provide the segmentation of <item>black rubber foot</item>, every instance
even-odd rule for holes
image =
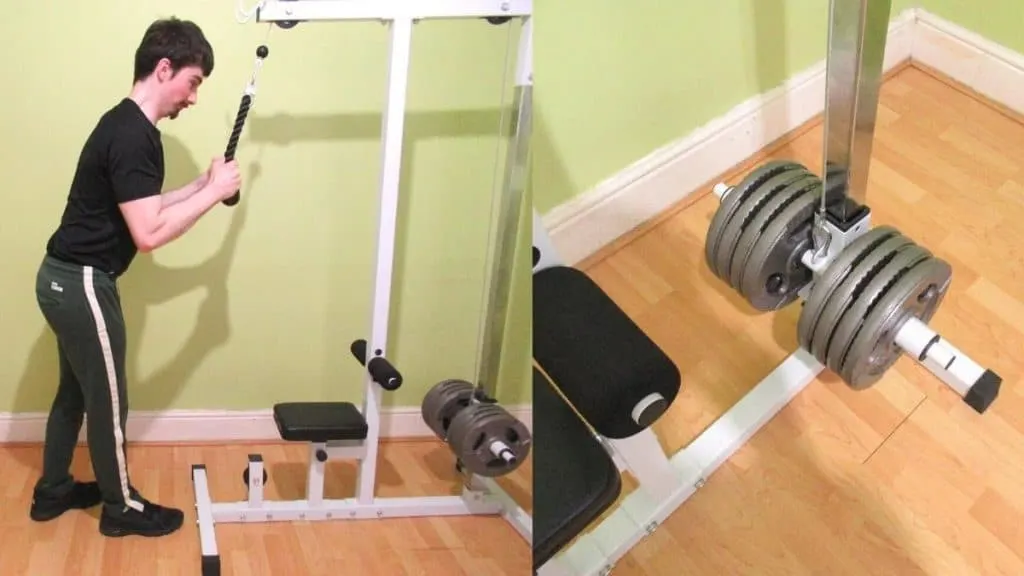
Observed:
[[[201,575],[204,576],[220,576],[221,572],[220,555],[214,555],[212,556],[202,556]]]
[[[964,402],[970,406],[978,413],[984,413],[997,397],[1002,383],[1002,378],[990,370],[986,370],[978,380],[970,389],[964,398]]]

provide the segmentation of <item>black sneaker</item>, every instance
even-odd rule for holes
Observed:
[[[101,515],[99,526],[99,530],[102,535],[110,537],[120,537],[134,535],[149,537],[157,537],[170,534],[178,530],[182,526],[184,516],[182,510],[158,505],[136,496],[135,500],[143,504],[143,512],[127,507],[122,512],[111,512],[110,508],[105,506]]]
[[[47,521],[57,518],[65,512],[72,509],[86,509],[100,504],[102,498],[97,482],[75,482],[71,490],[66,494],[60,497],[54,497],[36,490],[34,493],[30,511],[30,517],[37,522]]]

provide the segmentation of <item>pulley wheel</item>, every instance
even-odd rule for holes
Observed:
[[[809,351],[823,363],[827,363],[829,344],[833,339],[834,333],[840,322],[864,288],[902,249],[913,245],[911,240],[901,235],[897,235],[889,238],[871,249],[849,272],[834,290],[825,305],[814,328]]]
[[[853,241],[839,253],[814,283],[801,310],[797,328],[797,335],[800,346],[816,357],[819,361],[824,362],[823,358],[813,353],[812,342],[814,331],[820,316],[832,293],[843,281],[852,269],[875,247],[889,238],[900,234],[895,228],[888,226],[879,226],[868,231]]]
[[[885,292],[864,320],[841,364],[840,375],[850,388],[859,390],[869,387],[880,379],[884,374],[901,356],[902,350],[896,343],[896,336],[909,318],[914,317],[926,323],[932,318],[945,296],[952,278],[952,266],[940,259],[931,257],[904,271]]]
[[[474,386],[467,381],[455,379],[441,381],[431,388],[425,396],[421,406],[421,412],[424,421],[433,432],[442,440],[446,439],[452,421],[458,412],[470,405],[474,391]]]
[[[747,195],[742,204],[738,207],[729,223],[726,227],[718,247],[717,260],[719,276],[733,287],[738,288],[732,282],[734,271],[733,267],[737,262],[736,255],[745,231],[749,228],[763,208],[775,197],[788,191],[796,192],[790,188],[798,183],[815,177],[804,169],[789,172],[770,179]]]
[[[507,474],[518,468],[528,456],[531,444],[531,436],[525,425],[497,404],[484,404],[474,403],[458,412],[452,422],[448,432],[448,444],[461,463],[463,468],[471,473],[486,477],[495,477]]]
[[[931,257],[930,253],[908,240],[892,254],[887,254],[883,266],[879,267],[868,281],[864,282],[853,298],[845,303],[846,308],[841,317],[822,321],[819,328],[826,322],[830,322],[833,327],[830,337],[824,347],[827,367],[840,375],[843,359],[846,355],[853,340],[859,332],[865,319],[883,297],[887,289],[905,272]]]
[[[710,223],[705,242],[705,254],[707,265],[717,276],[722,277],[717,264],[718,260],[717,255],[722,236],[727,226],[738,208],[750,193],[771,179],[789,172],[795,172],[796,177],[808,173],[799,163],[788,161],[771,161],[753,170],[723,198]]]
[[[763,209],[744,233],[737,254],[748,252],[746,258],[738,264],[735,260],[732,268],[733,284],[754,308],[761,311],[777,310],[796,300],[799,290],[812,280],[812,272],[802,262],[801,257],[812,245],[811,234],[815,209],[820,204],[821,182],[816,176],[796,182],[791,188],[797,189],[794,194],[779,194]],[[753,235],[756,226],[761,230]]]

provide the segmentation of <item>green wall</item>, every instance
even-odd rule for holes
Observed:
[[[1020,0],[921,0],[918,4],[931,13],[964,27],[992,41],[1018,53],[1024,53],[1024,3]]]
[[[48,410],[57,381],[55,343],[34,303],[33,283],[46,240],[59,220],[79,150],[98,117],[130,90],[133,54],[145,27],[155,18],[173,15],[198,21],[216,50],[216,70],[200,90],[199,105],[174,121],[162,122],[169,188],[193,179],[223,149],[258,45],[266,41],[271,51],[259,79],[259,94],[238,148],[245,183],[242,202],[233,209],[217,207],[183,238],[149,255],[141,254],[120,284],[129,334],[128,365],[131,409],[263,409],[280,400],[362,399],[361,369],[348,351],[350,341],[369,335],[382,104],[385,94],[388,28],[377,23],[305,24],[289,30],[236,21],[233,2],[118,0],[61,4],[59,19],[48,15],[48,3],[26,3],[24,16],[0,21],[10,51],[0,68],[8,83],[0,113],[0,131],[5,137],[0,198],[8,214],[0,228],[4,259],[0,288],[0,413]],[[506,50],[514,51],[519,25],[496,27],[474,20],[420,23],[415,27],[390,350],[407,381],[402,389],[385,397],[388,405],[418,405],[427,388],[442,378],[474,378]],[[523,216],[516,281],[499,398],[508,404],[529,400],[529,220]],[[511,104],[511,74],[503,98]]]
[[[542,214],[584,192],[654,150],[680,138],[751,97],[780,85],[785,79],[813,65],[825,57],[829,1],[823,0],[721,0],[694,2],[538,2],[536,40],[537,122],[534,131],[535,205]],[[892,17],[918,3],[912,0],[893,0]]]

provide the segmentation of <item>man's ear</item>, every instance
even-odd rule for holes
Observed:
[[[158,61],[156,68],[157,79],[161,82],[167,81],[173,77],[173,71],[170,60],[167,58],[163,58]]]

